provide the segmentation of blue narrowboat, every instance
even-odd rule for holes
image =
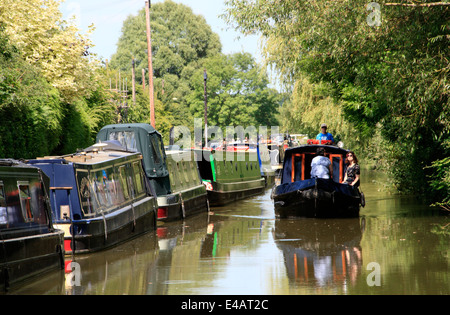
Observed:
[[[180,152],[173,150],[165,150],[164,144],[160,133],[151,126],[143,123],[134,123],[130,124],[122,124],[108,125],[102,128],[97,136],[97,142],[115,140],[120,142],[124,146],[142,153],[144,166],[146,175],[157,196],[158,207],[157,214],[158,221],[168,221],[179,220],[199,213],[208,211],[208,202],[206,189],[202,182],[200,175],[194,156],[194,152],[189,150],[188,151]]]
[[[107,142],[100,145],[94,145],[81,152],[64,156],[42,158],[28,161],[28,163],[42,169],[50,179],[50,200],[53,207],[54,224],[65,232],[64,245],[66,254],[77,254],[93,252],[113,246],[142,234],[156,229],[156,215],[157,201],[154,193],[146,178],[142,164],[142,155],[137,152],[131,151],[114,142]]]
[[[271,196],[274,201],[275,214],[279,217],[299,216],[310,217],[358,217],[361,205],[364,205],[364,196],[358,189],[346,184],[342,184],[346,170],[346,156],[349,151],[339,147],[330,145],[318,145],[312,144],[286,149],[283,165],[281,181],[280,185],[274,187]],[[323,147],[325,151],[325,157],[329,158],[333,168],[332,179],[311,178],[311,162],[315,155],[318,147]]]
[[[64,247],[63,240],[64,232],[55,228],[52,223],[52,214],[48,197],[49,185],[49,178],[39,169],[15,160],[3,159],[0,162],[0,291],[6,290],[23,281],[50,271],[64,268]]]

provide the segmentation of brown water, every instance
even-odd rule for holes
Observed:
[[[366,196],[366,207],[362,209],[358,219],[275,219],[269,189],[264,196],[255,197],[220,208],[213,208],[212,213],[199,215],[182,222],[176,222],[159,226],[157,233],[150,233],[107,251],[75,258],[79,272],[68,273],[56,272],[28,283],[9,293],[16,294],[90,294],[183,295],[239,294],[252,295],[334,294],[450,294],[450,236],[448,232],[449,217],[429,208],[413,197],[391,195],[383,190],[383,177],[372,171],[363,171],[362,188]]]

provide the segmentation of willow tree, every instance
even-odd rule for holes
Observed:
[[[330,92],[342,109],[345,119],[364,137],[369,139],[379,130],[388,146],[382,146],[383,153],[390,158],[388,166],[399,189],[406,190],[424,191],[428,170],[423,168],[433,161],[448,156],[449,150],[440,144],[450,137],[450,105],[449,100],[450,46],[450,5],[441,2],[423,1],[392,3],[378,1],[369,5],[368,1],[358,0],[329,1],[325,0],[227,0],[227,20],[243,33],[260,33],[264,38],[267,61],[273,64],[283,76],[285,82],[291,84],[304,75],[313,83],[326,82],[330,88]]]

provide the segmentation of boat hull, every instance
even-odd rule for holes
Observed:
[[[208,197],[210,206],[222,206],[230,203],[236,201],[244,199],[249,197],[258,195],[263,194],[266,188],[264,179],[263,178],[256,180],[243,182],[231,183],[225,183],[223,184],[214,182],[212,183],[213,189],[208,191]]]
[[[64,267],[64,252],[62,247],[64,232],[56,229],[54,232],[10,239],[0,241],[0,291],[6,290],[24,281],[54,270],[62,270]]]
[[[291,217],[321,217],[325,218],[344,217],[359,217],[361,198],[357,190],[344,184],[336,183],[330,180],[318,179],[310,179],[296,182],[289,185],[283,184],[284,187],[276,186],[272,192],[272,197],[274,201],[275,215],[280,218]]]
[[[153,197],[147,197],[133,204],[133,207],[129,206],[105,215],[91,219],[75,220],[72,223],[75,229],[75,235],[72,236],[66,229],[65,238],[65,249],[66,255],[89,253],[105,249],[134,238],[147,232],[156,230],[156,199]]]
[[[208,210],[208,197],[204,185],[202,185],[179,192],[174,194],[158,197],[158,209],[164,208],[163,216],[159,216],[160,211],[158,211],[158,221],[166,222],[184,219],[188,217],[202,212],[206,213]]]

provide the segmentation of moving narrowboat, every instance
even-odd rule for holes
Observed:
[[[52,270],[62,270],[64,266],[64,247],[63,240],[64,232],[54,228],[52,221],[52,214],[48,198],[49,184],[49,179],[39,168],[29,166],[19,161],[1,159],[0,164],[0,291],[6,290],[20,282]]]
[[[275,214],[279,217],[299,216],[312,217],[359,217],[360,205],[364,205],[364,196],[357,188],[341,183],[344,178],[346,170],[346,154],[350,151],[335,146],[310,144],[286,149],[280,185],[274,187],[272,191],[272,199],[274,200]],[[311,178],[311,161],[316,155],[316,151],[318,147],[323,147],[325,151],[325,156],[330,159],[333,169],[333,174],[332,179]]]
[[[142,155],[137,152],[131,152],[117,143],[111,142],[106,142],[100,145],[92,146],[79,153],[58,157],[43,158],[28,161],[28,163],[42,169],[50,179],[50,200],[53,206],[53,212],[54,224],[65,232],[64,244],[66,254],[79,254],[97,251],[113,246],[147,232],[156,230],[156,213],[157,203],[156,196],[149,184],[145,175],[142,164]]]
[[[258,195],[263,193],[265,189],[265,181],[261,174],[257,153],[248,151],[228,150],[224,151],[203,149],[204,150],[195,150],[197,163],[199,167],[201,177],[206,186],[210,206],[222,206],[231,202],[253,196]]]
[[[161,134],[151,126],[147,124],[137,123],[132,124],[123,124],[109,125],[102,128],[97,136],[97,141],[115,140],[119,141],[122,145],[142,153],[145,172],[157,196],[158,204],[157,218],[161,221],[169,221],[183,219],[191,215],[208,211],[208,202],[206,189],[202,182],[198,168],[194,158],[194,151],[187,151],[181,152],[173,150],[165,150]]]

